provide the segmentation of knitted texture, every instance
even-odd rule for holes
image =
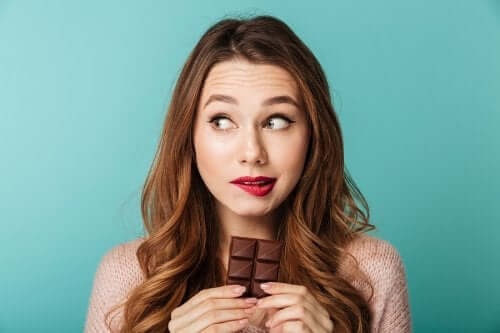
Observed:
[[[412,332],[410,309],[405,266],[397,250],[387,241],[364,234],[347,246],[347,251],[353,255],[359,263],[361,270],[367,275],[373,287],[374,294],[369,304],[373,316],[370,333],[381,333]],[[120,244],[112,248],[102,257],[95,274],[83,333],[97,333],[110,332],[106,327],[104,320],[105,313],[114,305],[124,300],[132,289],[143,281],[142,273],[137,260],[135,253],[143,238],[139,238],[128,242]],[[250,319],[250,326],[238,332],[243,333],[263,333],[268,331],[263,325],[255,324]],[[353,280],[353,285],[368,299],[371,290],[359,282]],[[122,318],[121,308],[116,316],[112,316],[111,326],[113,330],[117,329]],[[348,267],[342,262],[340,267]]]

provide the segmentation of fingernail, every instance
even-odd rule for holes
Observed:
[[[271,325],[271,320],[268,320],[265,324],[266,327],[270,327]]]
[[[256,303],[257,301],[257,299],[255,298],[247,298],[245,301],[248,303]]]
[[[248,321],[248,319],[243,319],[239,321],[239,323],[244,324],[246,324]]]
[[[265,290],[270,288],[271,287],[269,283],[262,283],[261,286],[262,289],[266,289]]]
[[[243,292],[243,290],[244,292],[246,288],[242,286],[238,287],[233,288],[233,291],[235,294],[239,294]]]

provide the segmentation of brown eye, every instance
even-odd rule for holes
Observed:
[[[266,127],[270,124],[273,128],[278,130],[287,128],[290,124],[296,122],[291,120],[283,114],[275,114],[268,118],[266,122]],[[207,123],[215,124],[214,128],[217,130],[227,131],[226,130],[230,129],[230,120],[228,117],[221,115],[216,115],[210,119]]]
[[[209,123],[213,123],[217,124],[217,123],[221,122],[221,120],[225,120],[229,121],[230,120],[226,117],[222,116],[216,116],[212,118],[211,118],[209,122]],[[227,128],[229,127],[220,127],[216,125],[215,127],[218,129],[225,130],[229,129]],[[228,122],[226,122],[222,121],[222,125],[223,124]],[[227,124],[225,125],[228,126]]]
[[[279,127],[284,128],[288,127],[289,124],[293,122],[289,119],[283,116],[274,116],[270,118],[269,119],[267,123],[267,124],[271,124],[275,126],[274,127],[278,126]]]

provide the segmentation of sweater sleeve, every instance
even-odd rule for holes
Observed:
[[[113,332],[117,330],[122,317],[122,308],[112,312],[108,318],[111,323],[112,332],[109,330],[105,322],[105,315],[113,306],[125,300],[129,291],[135,287],[140,281],[140,271],[135,259],[136,242],[132,242],[134,241],[117,245],[104,254],[99,263],[94,277],[92,290],[90,296],[84,330],[84,333],[96,333]]]
[[[362,235],[349,245],[348,251],[355,256],[359,264],[360,269],[367,275],[373,288],[373,296],[370,300],[369,305],[372,315],[370,333],[412,333],[407,282],[404,264],[400,255],[394,246],[387,241],[368,235]],[[363,293],[367,300],[371,294],[371,289],[363,282],[353,279],[353,285]]]
[[[398,332],[411,333],[412,329],[409,302],[408,288],[405,267],[401,257],[396,249],[392,245],[385,241],[382,243],[383,250],[386,254],[385,259],[385,282],[383,286],[386,291],[383,303],[379,305],[377,310],[380,312],[380,321],[376,330],[377,332],[382,333]]]

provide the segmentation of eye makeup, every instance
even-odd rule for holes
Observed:
[[[269,120],[273,118],[281,118],[286,121],[290,124],[297,122],[293,120],[288,116],[283,113],[274,113],[266,119],[265,124],[268,124]],[[218,113],[213,116],[212,116],[208,122],[208,123],[212,123],[217,120],[220,119],[226,119],[231,120],[229,116],[225,113]],[[215,129],[219,129],[216,126]],[[288,128],[287,126],[285,129]]]

